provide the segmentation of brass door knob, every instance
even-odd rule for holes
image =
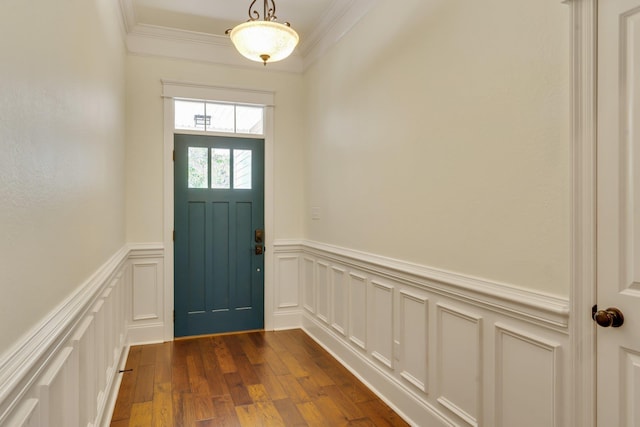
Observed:
[[[599,326],[604,327],[612,327],[616,328],[622,326],[624,322],[624,317],[622,313],[619,309],[615,308],[608,308],[605,310],[601,310],[593,312],[593,319]]]

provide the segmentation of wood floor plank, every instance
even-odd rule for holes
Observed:
[[[110,423],[110,427],[129,427],[129,418],[117,421],[113,421]]]
[[[229,391],[224,380],[222,371],[219,365],[212,340],[209,338],[200,341],[200,349],[205,378],[208,382],[210,394],[214,396],[229,394]]]
[[[155,368],[154,384],[167,383],[171,383],[172,371],[172,346],[166,344],[157,347],[156,355]]]
[[[226,345],[222,337],[218,336],[212,338],[212,343],[214,347],[214,351],[216,355],[218,363],[223,374],[238,372],[232,355]]]
[[[287,425],[292,427],[307,426],[307,423],[295,404],[289,398],[278,400],[273,402],[276,408],[281,416],[283,420],[286,420]]]
[[[157,350],[158,344],[152,344],[150,345],[146,345],[142,347],[141,355],[139,365],[142,366],[150,365],[154,365],[156,360]]]
[[[345,416],[348,420],[355,420],[360,419],[364,417],[364,415],[358,406],[342,392],[338,386],[333,385],[324,387],[325,394],[331,398],[333,402],[335,402],[339,409]]]
[[[183,393],[179,393],[174,390],[172,393],[172,407],[173,411],[174,427],[185,427],[184,420],[185,416],[184,414],[184,410]]]
[[[126,364],[125,365],[125,369],[132,369],[137,368],[139,364],[143,346],[132,346],[129,351]]]
[[[274,401],[287,398],[288,396],[284,389],[283,389],[282,385],[271,369],[267,364],[255,365],[254,368],[261,384],[263,385],[270,398]]]
[[[285,365],[288,369],[294,376],[299,378],[308,376],[309,372],[302,367],[297,357],[290,353],[286,352],[279,354],[280,358]]]
[[[320,397],[313,401],[323,416],[328,422],[330,426],[339,426],[346,425],[349,421],[345,415],[341,411],[335,402],[329,397],[325,395]]]
[[[262,425],[258,411],[257,407],[253,404],[248,404],[250,405],[236,406],[236,413],[242,427],[256,427]]]
[[[283,340],[282,341],[283,335],[283,331],[276,331],[276,332],[265,334],[263,336],[265,341],[268,346],[278,353],[286,352],[287,348]]]
[[[215,417],[215,410],[213,402],[211,397],[205,395],[199,394],[194,395],[195,415],[195,421],[211,419]]]
[[[135,403],[141,403],[153,400],[154,388],[155,365],[151,365],[141,365],[137,368],[138,372],[133,401]]]
[[[278,380],[282,386],[282,387],[285,392],[293,402],[297,404],[310,401],[311,399],[294,376],[290,374],[289,375],[277,376]]]
[[[314,359],[308,358],[301,358],[299,361],[300,365],[314,380],[318,385],[323,387],[335,384],[334,380],[328,375],[316,364]]]
[[[243,380],[246,385],[258,384],[260,381],[252,365],[245,354],[234,355],[234,361],[239,373]]]
[[[137,378],[137,370],[122,373],[122,379],[119,392],[114,409],[112,420],[128,420],[131,415],[131,408],[133,403],[133,399]]]
[[[330,426],[328,420],[324,418],[317,406],[312,402],[305,402],[297,405],[298,409],[305,420],[310,427],[323,427]]]
[[[377,398],[376,399],[360,403],[358,405],[365,415],[377,426],[406,427],[410,425],[403,420],[390,408],[383,402]]]
[[[262,384],[254,384],[252,385],[248,385],[247,387],[249,394],[254,402],[264,402],[271,401],[270,397],[266,390],[265,386]]]
[[[226,395],[215,396],[211,398],[213,403],[215,414],[215,418],[236,418],[234,403],[230,395],[226,393]]]
[[[310,377],[304,377],[300,378],[296,378],[298,382],[312,401],[322,396],[326,396],[326,394],[322,388],[315,382],[314,378]]]
[[[154,387],[153,406],[153,410],[152,427],[173,427],[174,422],[173,415],[173,404],[171,388],[171,382],[166,383],[156,383]]]
[[[256,406],[261,419],[262,425],[270,427],[285,427],[286,423],[285,422],[272,402],[256,402]]]
[[[254,403],[241,377],[238,373],[228,373],[224,375],[225,381],[229,389],[231,397],[236,407],[237,406],[248,405]]]
[[[253,340],[251,340],[248,334],[242,334],[238,335],[238,339],[242,348],[250,363],[253,365],[261,364],[265,362],[263,354],[256,345]]]
[[[172,387],[174,392],[190,392],[190,385],[188,371],[186,364],[182,365],[177,365],[173,364],[172,367]]]
[[[148,427],[152,424],[153,408],[153,402],[151,401],[140,403],[134,403],[132,406],[131,417],[129,423],[129,427]]]
[[[263,355],[264,359],[276,375],[285,375],[291,373],[278,354],[273,348],[267,346],[263,350]]]
[[[245,352],[238,337],[238,334],[231,334],[229,335],[225,335],[222,337],[225,343],[225,344],[231,355],[236,356],[241,355],[245,355]]]
[[[203,365],[202,355],[199,351],[193,351],[186,357],[187,367],[189,378],[194,377],[205,377],[204,363]]]

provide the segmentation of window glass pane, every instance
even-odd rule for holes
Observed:
[[[208,188],[208,149],[205,147],[188,147],[188,188]]]
[[[252,154],[251,150],[234,150],[234,186],[235,189],[252,189]]]
[[[211,153],[212,165],[212,171],[211,188],[216,189],[230,189],[230,149],[212,149]]]
[[[209,120],[205,114],[204,102],[185,101],[177,100],[175,102],[175,129],[194,130],[205,130],[205,122]]]
[[[263,134],[263,107],[236,106],[236,133],[259,134]]]
[[[226,104],[222,104],[206,103],[206,114],[211,117],[210,123],[207,123],[206,131],[223,132],[227,132],[234,133],[234,105]]]

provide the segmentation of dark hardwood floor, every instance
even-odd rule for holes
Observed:
[[[157,426],[194,427],[233,426],[408,426],[405,422],[323,349],[301,330],[274,332],[253,332],[231,335],[202,337],[152,345],[131,347],[124,373],[110,427]]]

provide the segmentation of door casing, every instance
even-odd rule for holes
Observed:
[[[596,257],[596,136],[597,110],[596,98],[597,42],[597,0],[568,0],[564,2],[569,6],[569,24],[571,73],[570,77],[571,141],[571,196],[572,200],[571,223],[571,277],[569,303],[570,315],[569,332],[572,363],[570,375],[572,426],[595,427],[596,389],[595,334],[590,314],[596,299],[596,277],[595,273]]]
[[[174,168],[173,161],[174,139],[174,98],[192,99],[200,99],[214,101],[260,105],[265,108],[264,131],[264,197],[265,242],[264,291],[264,326],[265,330],[274,330],[273,301],[274,288],[273,271],[273,250],[274,208],[274,96],[273,92],[203,85],[162,79],[164,116],[164,162],[163,185],[164,201],[163,205],[164,217],[163,232],[164,256],[164,303],[163,318],[164,322],[163,340],[172,341],[174,337],[173,319],[174,295],[173,236],[174,212]],[[207,133],[207,135],[215,135],[230,136],[224,134]]]

